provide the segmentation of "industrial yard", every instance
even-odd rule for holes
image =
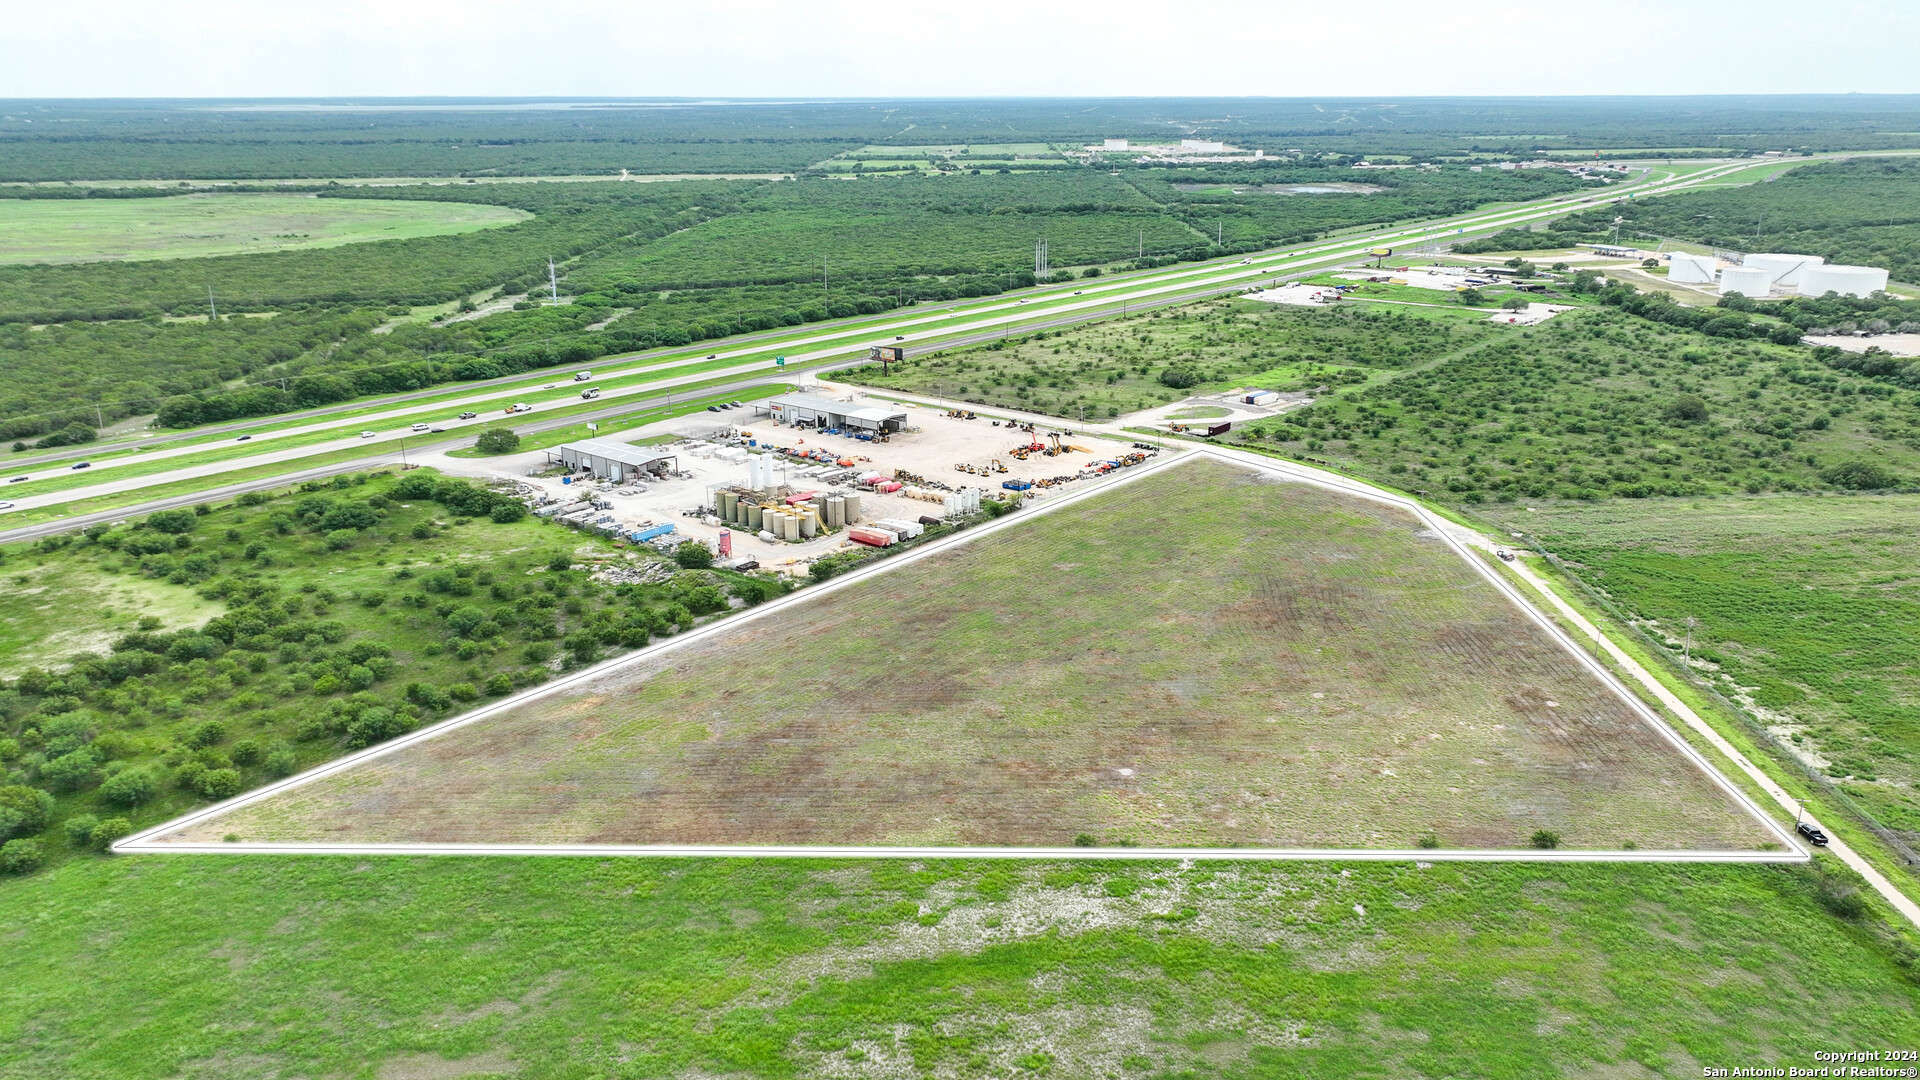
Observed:
[[[1515,849],[1546,831],[1568,849],[1754,852],[1778,846],[1776,835],[1411,514],[1226,459],[1200,457],[1141,472],[1106,489],[836,589],[801,596],[740,625],[659,651],[229,811],[153,836],[154,843],[492,843],[966,845]]]
[[[1152,456],[1136,446],[1066,427],[1025,424],[1006,414],[950,413],[942,409],[880,401],[843,388],[750,401],[718,414],[706,412],[487,463],[481,475],[516,486],[538,517],[617,538],[669,547],[690,539],[706,544],[727,565],[749,564],[801,576],[823,555],[892,545],[879,522],[899,522],[914,539],[927,524],[979,514],[985,502],[1042,500]],[[790,405],[801,400],[889,417],[891,431],[830,426],[823,417],[793,415]],[[474,474],[472,459],[448,459],[443,466]]]

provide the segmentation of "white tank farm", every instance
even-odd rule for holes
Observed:
[[[1719,289],[1721,294],[1739,294],[1754,298],[1764,298],[1770,294],[1773,272],[1766,267],[1728,267],[1720,272]]]
[[[1742,266],[1766,269],[1772,274],[1772,284],[1785,288],[1794,288],[1800,284],[1803,274],[1810,269],[1824,264],[1824,257],[1785,253],[1756,253],[1743,256]]]
[[[1808,268],[1802,275],[1797,288],[1801,295],[1814,297],[1823,296],[1829,291],[1849,296],[1864,297],[1886,288],[1889,277],[1887,270],[1874,267],[1839,265],[1828,265]]]
[[[1697,255],[1681,252],[1674,252],[1670,259],[1668,280],[1678,283],[1709,283],[1714,281],[1718,270],[1717,259],[1709,255]]]

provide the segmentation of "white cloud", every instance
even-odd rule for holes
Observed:
[[[1290,0],[1205,5],[1074,0],[973,0],[959,5],[853,0],[690,2],[466,0],[456,3],[359,0],[201,0],[161,6],[146,0],[0,0],[0,96],[332,96],[336,95],[809,96],[1219,95],[1917,92],[1911,44],[1920,38],[1920,6],[1903,0],[1809,4],[1801,0],[1618,0],[1592,5],[1463,5],[1430,0],[1374,0],[1350,5]]]

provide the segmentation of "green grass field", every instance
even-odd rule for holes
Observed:
[[[422,200],[324,199],[306,195],[218,194],[159,199],[11,200],[0,202],[0,264],[16,264],[168,259],[332,247],[353,243],[466,233],[527,220],[531,214],[509,207]]]
[[[1243,386],[1282,390],[1362,383],[1396,370],[1428,363],[1507,332],[1484,321],[1484,313],[1452,309],[1350,307],[1322,310],[1233,300],[1212,302],[958,350],[945,350],[912,358],[883,375],[873,364],[842,372],[838,377],[867,386],[1098,421],[1176,401],[1189,395]],[[1171,386],[1161,377],[1171,370],[1190,373],[1194,380],[1185,387]]]
[[[1532,514],[1501,513],[1502,524],[1534,533],[1547,548],[1571,561],[1575,572],[1676,641],[1684,640],[1686,619],[1695,618],[1692,654],[1727,696],[1745,699],[1774,729],[1884,823],[1920,842],[1920,801],[1915,791],[1920,740],[1920,684],[1913,658],[1920,653],[1920,545],[1912,526],[1920,495],[1848,498],[1781,497],[1651,501],[1543,508]]]
[[[1518,848],[1543,828],[1577,848],[1757,850],[1774,844],[1752,818],[1409,514],[1214,460],[1190,461],[725,634],[649,659],[167,835],[166,841],[473,842],[950,844],[1065,845],[1081,835],[1140,845],[1407,848],[1425,834],[1447,848]]]
[[[1703,1067],[1812,1065],[1816,1049],[1910,1047],[1920,1040],[1920,995],[1903,948],[1872,920],[1835,917],[1847,886],[1810,867],[902,862],[150,856],[81,861],[30,879],[0,883],[9,977],[0,984],[0,1077],[105,1080],[278,1076],[375,1078],[944,1077],[1254,1078],[1259,1077],[1698,1077]]]

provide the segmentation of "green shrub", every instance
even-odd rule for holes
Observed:
[[[712,553],[703,542],[692,540],[685,540],[674,549],[673,560],[684,569],[706,569],[712,567]]]
[[[62,828],[71,846],[78,848],[86,846],[94,829],[98,826],[99,820],[92,814],[79,814],[62,823]]]
[[[290,749],[278,749],[267,754],[264,763],[264,769],[268,776],[277,779],[290,775],[296,770],[296,757]]]
[[[1559,848],[1561,841],[1560,836],[1555,832],[1548,830],[1542,829],[1536,831],[1530,839],[1531,846],[1537,849],[1549,850]]]
[[[116,817],[106,819],[98,823],[88,836],[88,845],[96,850],[105,850],[114,842],[123,837],[130,834],[133,830],[131,823],[125,818]]]
[[[24,785],[0,786],[0,838],[38,833],[46,827],[54,808],[54,799],[48,792]]]
[[[197,750],[216,745],[226,739],[226,726],[219,720],[208,720],[196,726],[182,742],[190,748]]]
[[[205,798],[216,801],[230,798],[244,790],[244,783],[240,773],[235,768],[207,769],[200,775],[195,785],[195,790]]]
[[[136,806],[147,801],[153,796],[156,785],[153,775],[145,769],[130,768],[108,778],[101,786],[99,792],[104,801],[121,806]]]
[[[521,444],[521,437],[510,429],[502,428],[488,428],[476,439],[475,448],[479,453],[491,455],[511,453],[517,451]]]
[[[39,867],[43,860],[43,852],[39,841],[32,839],[14,839],[0,846],[0,873],[21,874],[29,872]]]

